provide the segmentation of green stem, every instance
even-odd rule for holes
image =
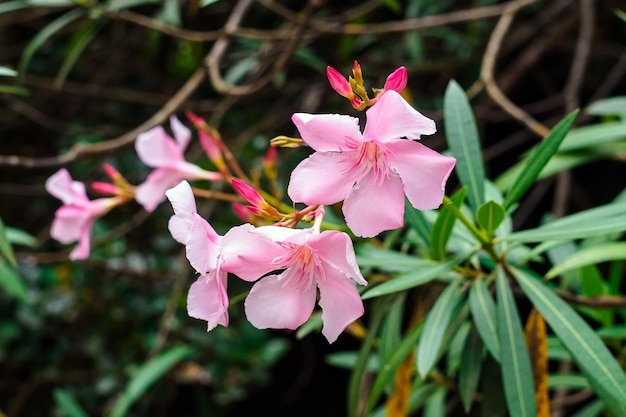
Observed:
[[[492,240],[471,221],[467,218],[448,196],[444,196],[443,203],[443,207],[447,208],[478,240],[485,251],[497,262],[500,260],[500,256],[495,251]]]

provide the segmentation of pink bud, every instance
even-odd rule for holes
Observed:
[[[408,77],[406,68],[403,66],[397,69],[388,76],[384,86],[384,90],[393,90],[399,93],[406,87]]]
[[[197,127],[195,128],[199,128],[204,124],[206,124],[205,120],[202,118],[196,115],[190,111],[187,111],[186,114],[187,118]]]
[[[240,180],[233,178],[232,183],[237,192],[247,201],[255,207],[260,208],[267,204],[261,195],[251,186]]]
[[[349,98],[353,96],[352,88],[346,78],[333,68],[327,65],[326,72],[327,76],[332,88],[338,93],[342,96]]]
[[[363,77],[361,67],[359,63],[355,59],[353,66],[353,74],[355,81],[356,79],[357,84],[362,85],[363,83]]]
[[[355,97],[350,100],[352,107],[359,110],[363,102],[360,98],[356,97]]]
[[[110,178],[115,181],[117,177],[118,178],[123,177],[121,175],[114,167],[107,163],[103,163],[103,169],[106,175]]]
[[[102,182],[92,182],[91,184],[91,188],[95,191],[101,194],[106,195],[110,195],[114,196],[120,194],[120,191],[119,187],[113,184]]]
[[[238,218],[244,222],[249,223],[253,222],[252,221],[252,215],[248,208],[242,204],[237,202],[233,202],[232,205],[233,210]]]

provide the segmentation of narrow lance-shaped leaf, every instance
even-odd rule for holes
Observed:
[[[496,271],[497,315],[497,326],[500,343],[500,362],[505,395],[510,415],[514,417],[536,417],[535,397],[533,386],[533,376],[529,357],[519,316],[506,275],[499,266]]]
[[[621,260],[626,259],[626,242],[613,242],[594,246],[581,249],[560,264],[553,267],[546,275],[548,279],[553,278],[563,273],[586,265],[597,264],[603,262],[615,260]]]
[[[61,389],[56,389],[53,394],[54,394],[54,398],[57,405],[62,411],[66,417],[88,417],[88,415],[76,401],[73,397],[68,394],[65,390]]]
[[[84,50],[94,37],[100,27],[101,27],[100,22],[90,20],[84,22],[78,30],[74,34],[70,42],[66,52],[64,61],[54,81],[53,86],[60,89],[63,85],[69,73]]]
[[[516,202],[533,183],[543,168],[558,149],[561,143],[570,129],[574,122],[579,110],[575,110],[558,123],[542,141],[528,159],[525,167],[517,178],[510,190],[507,192],[503,206],[507,210]]]
[[[495,360],[500,361],[500,344],[498,338],[496,323],[496,311],[495,304],[489,290],[486,282],[482,279],[476,279],[470,289],[469,298],[471,311],[474,323],[485,345]]]
[[[461,289],[461,280],[455,280],[444,289],[426,318],[424,324],[424,331],[419,343],[417,353],[417,368],[421,376],[424,377],[428,374],[438,359],[441,352],[442,344],[443,339],[449,324],[465,293]]]
[[[22,81],[25,76],[27,68],[35,52],[49,39],[57,32],[75,20],[83,16],[85,12],[80,7],[67,12],[51,22],[37,33],[29,43],[25,49],[19,64],[18,70],[20,81]]]
[[[626,217],[616,217],[599,218],[593,221],[583,221],[575,224],[570,222],[564,223],[556,221],[551,224],[534,229],[518,232],[498,238],[502,240],[509,240],[519,242],[534,242],[557,241],[579,239],[613,233],[626,231]]]
[[[465,348],[462,354],[460,370],[459,371],[459,390],[464,409],[467,415],[470,411],[477,390],[481,372],[483,358],[485,353],[485,348],[481,338],[475,326],[471,330],[466,342]]]
[[[626,377],[624,371],[598,336],[580,316],[566,303],[558,297],[555,293],[540,282],[522,270],[514,270],[514,276],[524,292],[542,315],[551,328],[571,354],[578,366],[588,378],[599,394],[617,415],[626,415]]]
[[[17,262],[11,245],[8,239],[8,235],[7,230],[4,225],[4,224],[0,218],[0,253],[9,263],[9,264],[15,268],[17,267]]]
[[[448,272],[468,257],[465,255],[460,255],[449,258],[445,261],[427,266],[422,266],[414,272],[406,273],[374,287],[363,294],[362,299],[368,299],[394,293],[418,286],[438,278]]]
[[[385,363],[381,363],[380,370],[373,384],[367,400],[366,411],[371,410],[377,402],[384,389],[390,382],[394,376],[397,368],[411,352],[415,347],[420,336],[423,330],[423,325],[419,324],[411,329],[397,346],[395,350],[389,355],[388,359]]]
[[[14,269],[0,260],[0,287],[16,298],[21,301],[25,301],[27,297],[27,288],[24,282]]]
[[[187,346],[177,346],[150,360],[141,366],[134,375],[121,396],[116,402],[108,417],[124,417],[130,408],[152,384],[156,381],[172,367],[191,353],[191,348]]]
[[[469,102],[463,89],[453,80],[449,83],[444,96],[444,122],[448,143],[453,156],[457,158],[456,171],[461,183],[468,187],[468,199],[470,205],[474,211],[484,202],[484,184],[485,176],[480,143],[475,121]]]
[[[440,210],[437,218],[431,230],[430,239],[431,252],[434,259],[440,260],[445,258],[447,243],[452,233],[456,219],[453,213],[444,205]],[[459,208],[463,205],[463,202],[467,193],[467,188],[463,187],[454,194],[450,199],[455,206]]]

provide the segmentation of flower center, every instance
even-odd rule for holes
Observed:
[[[381,184],[388,175],[390,169],[388,165],[384,148],[377,143],[372,141],[364,141],[358,145],[355,151],[356,153],[356,158],[352,157],[349,170],[357,173],[356,177],[358,181],[371,171],[374,171],[375,183]]]
[[[275,258],[272,263],[281,269],[285,267],[285,271],[281,274],[281,278],[284,282],[284,286],[290,286],[302,289],[308,289],[315,284],[317,280],[323,278],[323,271],[317,256],[306,244],[298,245],[291,243],[280,243],[291,250],[285,255]]]

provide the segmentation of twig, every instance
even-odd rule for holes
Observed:
[[[235,96],[243,96],[251,94],[259,90],[273,80],[276,74],[282,70],[292,55],[304,34],[304,30],[312,12],[314,7],[315,1],[309,1],[301,18],[298,27],[291,31],[289,41],[278,58],[270,71],[262,77],[247,85],[233,85],[226,82],[223,78],[220,71],[220,62],[230,43],[231,38],[225,34],[216,41],[204,62],[208,69],[209,77],[213,87],[219,92],[226,95]],[[246,12],[252,3],[252,0],[240,0],[235,7],[224,27],[225,33],[235,31]]]
[[[514,118],[520,121],[528,127],[533,132],[541,137],[545,137],[549,133],[549,129],[536,120],[508,99],[500,89],[494,79],[494,70],[496,59],[505,35],[513,20],[515,13],[522,7],[529,3],[527,1],[517,1],[509,4],[509,6],[504,12],[495,27],[487,46],[483,59],[480,77],[485,84],[486,89],[492,99]]]
[[[75,144],[68,152],[58,156],[34,158],[14,155],[0,155],[0,167],[9,167],[31,169],[46,169],[62,167],[73,161],[84,157],[102,154],[108,154],[128,146],[133,143],[138,135],[153,127],[162,123],[183,104],[200,85],[205,77],[205,70],[202,68],[198,68],[176,94],[173,95],[170,99],[162,108],[146,121],[134,129],[114,139],[104,142],[92,144]]]
[[[571,304],[593,308],[601,309],[606,308],[617,309],[626,307],[626,297],[622,296],[609,296],[609,295],[593,297],[589,298],[580,296],[567,292],[559,291],[558,295]]]

